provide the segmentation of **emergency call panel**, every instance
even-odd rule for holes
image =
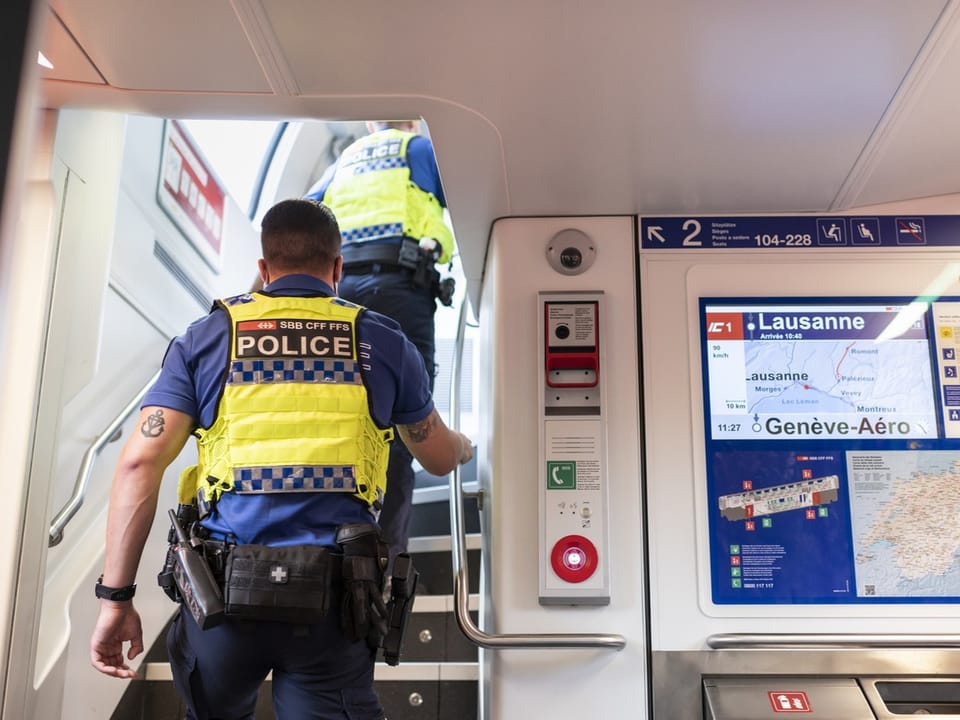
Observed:
[[[541,293],[539,297],[539,358],[542,364],[539,375],[540,439],[539,471],[540,571],[539,598],[543,605],[609,604],[609,548],[607,527],[606,434],[604,420],[605,379],[601,343],[602,292],[569,292],[565,293]]]

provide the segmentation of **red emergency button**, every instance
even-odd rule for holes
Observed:
[[[582,582],[590,577],[596,570],[598,563],[598,553],[593,543],[586,537],[579,535],[569,535],[560,539],[554,546],[551,553],[551,562],[554,572],[562,579],[568,582],[575,583]]]

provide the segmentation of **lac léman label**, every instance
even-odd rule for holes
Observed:
[[[788,692],[780,691],[768,691],[768,695],[774,712],[781,713],[810,713],[812,710],[806,693],[793,691]]]

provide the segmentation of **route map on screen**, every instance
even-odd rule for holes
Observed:
[[[711,433],[714,438],[758,439],[892,437],[909,438],[937,437],[937,424],[925,303],[868,305],[834,303],[784,306],[772,305],[706,305],[705,321]]]

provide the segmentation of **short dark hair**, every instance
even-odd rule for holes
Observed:
[[[324,204],[311,199],[288,199],[275,204],[264,216],[261,223],[261,242],[263,257],[267,265],[278,271],[287,272],[324,273],[332,267],[341,250],[341,237],[339,227],[333,212]]]

